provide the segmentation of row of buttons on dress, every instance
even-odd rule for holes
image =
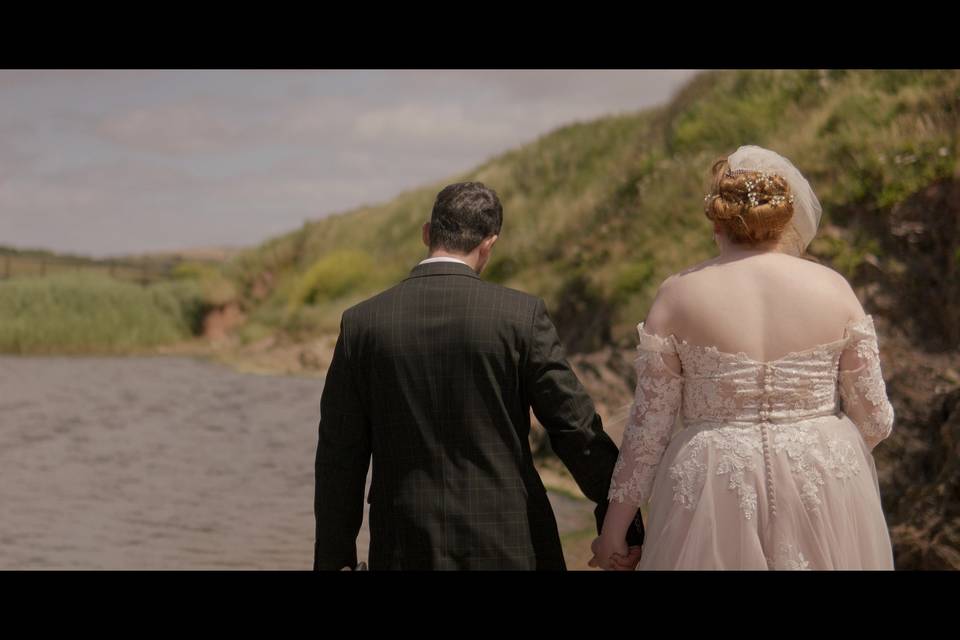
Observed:
[[[769,448],[769,434],[765,426],[769,421],[771,406],[771,394],[773,387],[767,369],[768,365],[764,362],[761,369],[761,379],[764,395],[759,410],[761,438],[766,476],[766,484],[770,516],[775,517],[777,512],[776,495],[773,480],[772,460]]]
[[[763,386],[764,395],[759,410],[759,416],[761,420],[765,422],[769,421],[771,409],[771,393],[773,390],[773,385],[767,370],[768,365],[763,363],[761,371],[761,382]]]

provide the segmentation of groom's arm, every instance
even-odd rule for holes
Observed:
[[[332,361],[325,379],[321,400],[318,444],[315,466],[315,516],[316,522],[314,570],[339,570],[346,566],[352,568],[357,564],[356,539],[362,524],[365,486],[371,451],[369,427],[362,402],[355,383],[347,346],[348,342],[342,322]]]
[[[596,412],[593,403],[567,362],[564,348],[542,300],[538,300],[532,321],[531,338],[525,372],[526,381],[534,414],[546,430],[553,450],[569,470],[585,496],[597,504],[595,511],[598,533],[602,525],[608,505],[607,494],[619,452],[617,446],[603,430],[601,418]],[[643,539],[643,526],[639,510],[626,538],[629,545],[640,545]]]

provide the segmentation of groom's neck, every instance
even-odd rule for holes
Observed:
[[[479,257],[476,251],[469,254],[463,254],[455,253],[439,248],[429,252],[428,258],[436,258],[445,257],[459,260],[465,263],[475,271],[478,270]]]

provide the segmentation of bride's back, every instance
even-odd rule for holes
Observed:
[[[712,165],[711,190],[704,200],[704,215],[713,222],[715,236],[720,246],[721,255],[668,278],[661,287],[646,319],[646,330],[663,335],[671,334],[689,343],[735,354],[742,352],[753,360],[767,362],[842,339],[846,325],[864,314],[858,300],[845,279],[832,270],[789,253],[800,253],[815,235],[821,208],[808,183],[788,160],[771,151],[748,145]]]
[[[864,314],[862,308],[846,280],[836,272],[810,261],[777,252],[730,252],[670,277],[663,285],[648,317],[648,326],[660,333],[670,333],[692,344],[714,347],[728,353],[742,352],[756,361],[774,361],[786,355],[842,339],[846,323]]]
[[[640,569],[894,568],[870,450],[891,433],[894,415],[885,392],[874,327],[845,279],[828,268],[799,257],[815,236],[822,209],[808,183],[788,160],[769,150],[747,145],[714,164],[711,189],[704,199],[704,213],[713,224],[720,255],[666,279],[644,321],[638,324],[637,384],[609,494],[611,502],[598,548],[606,550],[605,536],[616,527],[624,531],[635,506],[650,502]],[[674,430],[677,416],[682,416],[682,430]]]

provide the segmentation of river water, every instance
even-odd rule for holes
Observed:
[[[314,463],[322,379],[240,373],[213,363],[184,357],[0,357],[0,569],[311,569],[314,522],[312,510]],[[582,567],[592,519],[592,504],[551,493],[562,535],[577,542],[567,561],[573,569]],[[357,544],[360,557],[365,558],[368,542],[366,519]]]

